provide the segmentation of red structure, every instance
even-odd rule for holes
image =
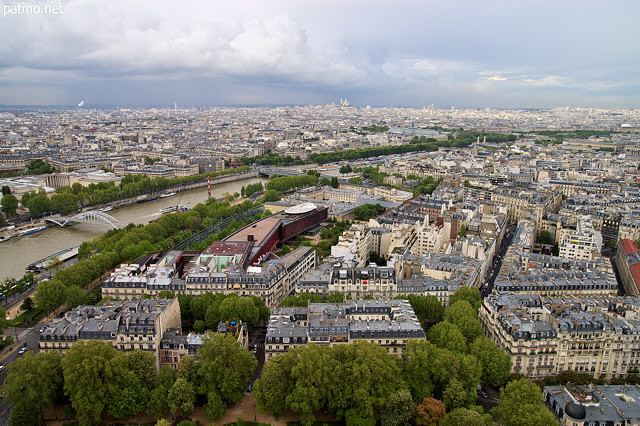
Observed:
[[[257,265],[268,259],[273,249],[281,242],[285,242],[310,229],[328,218],[328,207],[319,207],[313,204],[300,205],[272,215],[251,224],[241,229],[224,239],[223,242],[254,242],[249,259],[249,264]]]

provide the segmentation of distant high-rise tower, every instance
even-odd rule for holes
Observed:
[[[472,152],[473,156],[477,156],[478,154],[478,150],[477,146],[479,142],[479,135],[477,138],[476,144],[475,142],[473,150]]]
[[[174,102],[174,111],[178,110],[177,109],[177,102]]]
[[[71,135],[70,134],[70,130],[69,126],[66,126],[64,132],[64,144],[67,145],[71,145],[72,143]]]

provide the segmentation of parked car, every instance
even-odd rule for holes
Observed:
[[[19,354],[23,354],[29,349],[26,347],[24,347],[20,349]]]
[[[487,399],[489,398],[488,394],[485,392],[480,390],[480,391],[477,392],[480,397]]]

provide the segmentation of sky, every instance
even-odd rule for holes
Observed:
[[[110,0],[26,1],[0,0],[0,104],[9,105],[90,105],[180,106],[221,106],[326,104],[346,99],[353,105],[457,108],[551,108],[558,106],[640,108],[640,2],[636,0],[595,1],[537,0],[380,1],[376,0],[217,1]]]

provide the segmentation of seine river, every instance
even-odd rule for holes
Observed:
[[[110,229],[108,226],[79,223],[75,223],[65,228],[61,228],[56,225],[49,225],[46,230],[23,237],[15,237],[7,241],[0,243],[0,282],[9,277],[21,278],[24,274],[26,266],[50,255],[81,244],[82,242],[91,240]],[[150,220],[159,218],[159,209],[174,205],[182,205],[191,208],[208,198],[206,186],[201,188],[180,192],[173,196],[143,203],[113,209],[107,213],[123,223],[147,224]],[[250,178],[211,186],[211,197],[220,198],[225,192],[233,193],[241,191],[241,187],[258,181],[267,182],[267,178]]]

